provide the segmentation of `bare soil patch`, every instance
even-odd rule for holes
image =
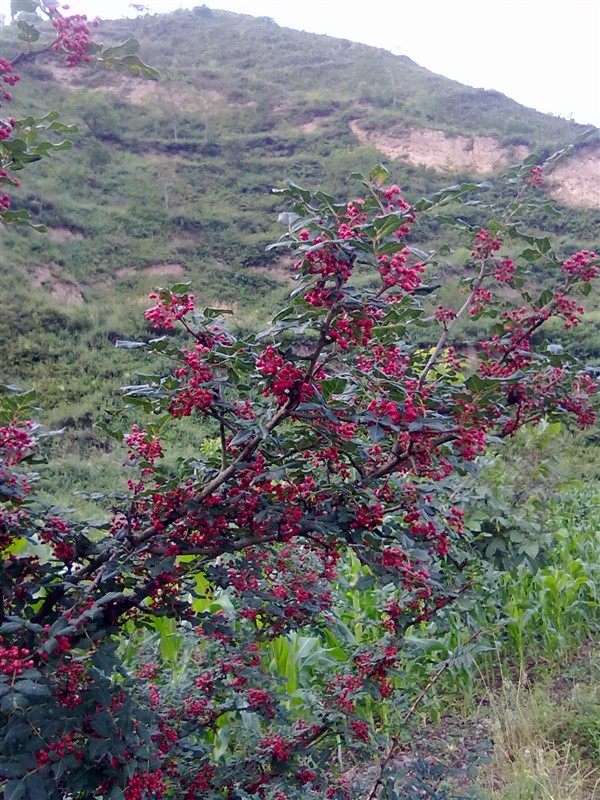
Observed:
[[[298,130],[307,133],[313,133],[328,122],[329,118],[328,116],[320,116],[312,118],[305,123],[298,126]]]
[[[85,237],[79,232],[73,231],[66,227],[55,227],[53,228],[49,228],[46,235],[51,241],[62,242],[73,240],[81,240]]]
[[[299,130],[306,133],[313,133],[318,129],[319,125],[319,118],[316,118],[306,123],[299,126],[298,129]]]
[[[32,277],[32,282],[35,287],[42,288],[49,292],[52,297],[67,304],[80,305],[84,304],[84,299],[78,286],[75,282],[65,280],[59,275],[58,268],[53,265],[40,265],[34,269]]]
[[[222,103],[225,99],[223,94],[213,90],[200,91],[191,87],[180,87],[162,82],[150,81],[127,76],[121,76],[118,83],[112,87],[106,87],[107,91],[115,92],[131,103],[138,105],[142,105],[152,101],[163,104],[167,103],[177,110],[182,111],[187,109],[202,110],[207,110]]]
[[[445,172],[467,171],[479,175],[490,174],[526,157],[528,150],[525,146],[503,147],[492,137],[480,136],[451,136],[440,130],[423,129],[380,131],[366,131],[360,127],[359,121],[353,120],[350,125],[352,131],[362,143],[374,144],[383,153],[390,158],[404,160],[415,166],[422,166]]]
[[[177,247],[187,247],[196,244],[200,241],[200,235],[196,233],[192,232],[180,232],[173,234],[170,238],[171,242]]]
[[[282,282],[288,283],[292,281],[295,274],[293,267],[294,259],[291,255],[286,255],[281,257],[276,261],[263,265],[258,265],[250,268],[250,270],[256,273],[262,274],[266,273],[269,277]]]
[[[352,120],[349,126],[361,143],[371,143],[389,158],[404,160],[415,166],[423,166],[447,173],[465,171],[475,175],[491,174],[499,171],[511,164],[521,162],[529,153],[525,146],[502,147],[498,141],[491,137],[481,136],[451,136],[439,130],[422,129],[381,131],[367,131],[362,128],[359,120]],[[581,208],[600,208],[600,146],[583,150],[559,162],[547,180],[550,197],[570,207]]]
[[[600,145],[593,148],[583,150],[559,162],[547,180],[550,195],[556,200],[567,206],[586,208],[600,208]]]
[[[84,77],[60,63],[56,62],[44,66],[51,73],[55,81],[68,90],[75,91],[83,88],[89,91],[113,94],[135,105],[146,105],[150,103],[167,104],[177,111],[192,109],[205,111],[226,101],[225,95],[213,90],[199,90],[189,86],[183,87],[172,85],[164,81],[155,81],[129,75],[107,75],[106,80],[99,86],[88,85]]]
[[[49,61],[44,65],[44,69],[48,72],[52,74],[54,80],[66,88],[71,90],[75,90],[81,87],[75,84],[74,79],[73,71],[65,66],[63,62],[55,62]]]

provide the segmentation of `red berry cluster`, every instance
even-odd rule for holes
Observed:
[[[543,168],[541,166],[537,166],[530,169],[524,179],[525,183],[535,188],[543,184],[544,180],[543,172]]]
[[[576,253],[563,263],[561,269],[574,279],[585,282],[589,282],[595,278],[600,274],[600,265],[598,256],[594,251],[583,250]]]
[[[66,66],[71,68],[78,66],[83,62],[88,64],[92,60],[88,52],[88,46],[90,42],[90,29],[86,15],[77,14],[65,17],[60,14],[56,6],[50,6],[48,10],[51,17],[51,21],[56,33],[56,40],[52,46],[53,51],[66,53]],[[93,27],[97,27],[100,22],[96,19],[91,22]],[[70,7],[65,5],[62,10],[66,10]]]
[[[12,100],[12,94],[5,87],[7,86],[12,87],[20,80],[20,76],[13,72],[13,67],[11,62],[4,58],[0,58],[0,107],[2,107],[3,102]],[[14,119],[7,125],[3,120],[0,126],[0,139],[7,139],[10,134],[10,128],[14,126]],[[9,129],[9,133],[6,135],[6,129]]]
[[[155,306],[147,310],[144,315],[146,319],[152,322],[155,329],[174,330],[174,321],[182,320],[186,314],[194,311],[194,295],[186,293],[181,294],[164,291],[160,293],[154,292],[149,295],[150,299],[155,299],[159,301]]]
[[[33,668],[34,662],[31,656],[31,651],[26,648],[20,648],[14,645],[6,647],[0,644],[0,672],[6,675],[13,676],[17,676],[22,674],[24,670]]]
[[[283,405],[291,399],[300,403],[305,402],[307,398],[312,397],[314,393],[313,385],[306,380],[306,376],[303,370],[286,361],[275,349],[272,345],[268,345],[256,361],[256,367],[262,374],[271,378],[263,388],[262,392],[265,397],[273,396],[278,404]]]
[[[381,255],[378,257],[379,265],[379,270],[384,286],[387,288],[398,286],[405,292],[412,293],[422,284],[422,273],[426,270],[422,264],[418,263],[411,265],[409,263],[410,250],[404,247],[403,250],[393,255],[391,259],[386,255]]]
[[[7,426],[0,427],[0,452],[2,459],[6,465],[14,465],[22,461],[25,456],[34,446],[34,441],[29,432],[33,426],[31,422],[15,420],[14,422]]]
[[[481,229],[476,234],[470,255],[478,260],[483,260],[488,258],[500,249],[502,242],[498,236],[494,236],[488,231]]]
[[[162,770],[151,771],[135,772],[129,779],[127,788],[124,791],[125,800],[146,800],[149,796],[158,800],[163,797],[168,788],[167,784],[163,777]]]
[[[154,436],[149,435],[146,429],[140,429],[138,425],[134,423],[131,429],[131,433],[124,436],[125,443],[129,449],[128,452],[128,458],[130,462],[135,463],[140,460],[153,465],[158,458],[162,457],[163,449],[161,442]]]

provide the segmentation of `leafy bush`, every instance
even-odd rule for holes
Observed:
[[[586,285],[599,271],[594,254],[580,253],[561,264],[543,238],[522,233],[512,220],[519,203],[528,203],[540,170],[529,162],[511,175],[518,195],[509,222],[464,234],[472,241],[461,308],[427,311],[426,262],[404,240],[416,219],[476,188],[457,186],[410,207],[379,167],[363,182],[364,197],[343,204],[292,185],[282,193],[295,209],[280,216],[288,231],[276,245],[293,251],[299,280],[292,302],[263,334],[235,338],[218,309],[198,309],[186,283],[157,291],[145,318],[162,334],[148,342],[117,341],[125,350],[145,350],[166,363],[124,391],[126,404],[151,414],[146,426],[104,428],[127,448],[124,463],[133,471],[107,522],[76,522],[30,498],[31,476],[14,470],[32,454],[37,434],[28,422],[33,396],[13,393],[3,397],[4,594],[2,691],[5,726],[3,771],[6,796],[35,797],[42,785],[48,797],[209,797],[344,797],[354,793],[332,761],[341,740],[357,757],[377,745],[377,731],[395,713],[408,720],[428,678],[402,666],[415,658],[414,640],[405,632],[456,602],[469,586],[468,562],[478,556],[461,541],[463,511],[452,504],[452,476],[467,473],[491,437],[509,437],[529,422],[570,416],[582,427],[593,419],[590,397],[595,387],[588,375],[567,369],[553,349],[533,342],[533,334],[551,317],[570,327],[579,321],[577,304],[568,293]],[[476,369],[470,371],[449,345],[453,330],[465,313],[492,323]],[[564,288],[532,301],[523,289],[519,271],[533,249],[558,270]],[[192,416],[202,420],[204,442],[190,458],[162,465],[166,432]],[[378,611],[354,608],[354,622],[344,609],[344,583],[350,591],[378,587],[370,596]],[[412,342],[411,330],[424,326],[438,328],[437,345],[427,352]],[[526,245],[519,260],[500,254],[503,236]],[[156,631],[162,659],[156,661],[153,642],[142,631]],[[181,324],[189,342],[169,334]]]

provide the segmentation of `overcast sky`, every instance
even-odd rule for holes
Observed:
[[[279,25],[366,43],[408,56],[422,66],[468,85],[498,90],[527,106],[549,113],[600,127],[600,0],[204,0],[208,7],[273,18]],[[70,0],[71,11],[107,18],[136,15],[127,0]],[[203,0],[138,0],[154,13],[201,5]],[[0,9],[7,14],[10,0],[0,0]]]

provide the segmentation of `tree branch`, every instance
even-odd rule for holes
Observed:
[[[23,63],[34,60],[40,55],[53,52],[52,45],[49,45],[45,47],[38,50],[31,50],[27,52],[22,52],[13,59],[9,60],[13,68]]]
[[[401,725],[405,725],[410,720],[429,691],[444,673],[452,664],[454,659],[450,656],[438,669],[426,685],[421,691],[406,713],[402,718]],[[392,739],[388,751],[379,764],[379,774],[368,795],[366,800],[375,800],[378,790],[381,785],[386,767],[395,754],[400,742],[400,737],[397,733]],[[478,630],[464,643],[466,645],[477,639],[482,634],[483,630]]]
[[[418,390],[422,389],[423,385],[428,374],[435,364],[438,357],[459,321],[470,306],[477,291],[480,287],[485,276],[486,263],[483,262],[478,276],[469,295],[453,319],[444,331],[426,364],[418,380]]]

